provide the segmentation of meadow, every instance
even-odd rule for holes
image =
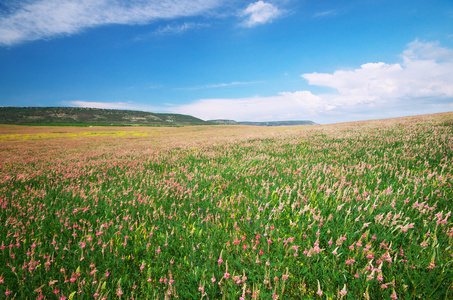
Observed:
[[[453,299],[453,224],[451,216],[453,196],[453,113],[440,114],[319,126],[280,127],[224,126],[193,126],[173,128],[131,127],[37,127],[0,125],[0,299],[332,299]]]

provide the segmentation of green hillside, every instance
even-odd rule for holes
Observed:
[[[0,124],[17,124],[50,125],[54,124],[63,125],[86,125],[90,124],[97,125],[140,125],[163,126],[200,125],[209,125],[210,123],[192,116],[177,114],[153,113],[141,111],[120,110],[89,108],[57,107],[0,107]]]

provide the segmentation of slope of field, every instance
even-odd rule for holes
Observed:
[[[66,299],[174,299],[382,299],[451,299],[453,295],[453,224],[451,216],[453,192],[453,112],[395,119],[348,123],[325,126],[276,127],[236,126],[202,126],[171,128],[131,127],[126,130],[112,127],[95,127],[91,128],[0,126],[0,296],[7,299]]]
[[[130,124],[139,125],[162,125],[166,126],[187,125],[205,125],[210,124],[205,121],[188,115],[172,114],[162,114],[140,111],[87,108],[57,107],[0,107],[0,124],[32,124],[36,125],[43,124],[81,124],[79,125],[88,124],[108,124],[112,125],[117,124],[126,125]]]

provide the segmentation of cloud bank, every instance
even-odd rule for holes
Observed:
[[[229,119],[240,121],[312,120],[319,123],[330,123],[355,120],[402,116],[407,115],[440,112],[453,110],[453,50],[441,47],[437,42],[424,43],[416,40],[407,46],[401,55],[401,63],[390,64],[382,62],[372,63],[366,63],[353,70],[338,70],[332,73],[307,73],[300,76],[311,85],[328,87],[334,89],[335,93],[316,94],[306,90],[291,92],[282,92],[275,96],[265,97],[260,96],[232,99],[202,99],[185,105],[161,107],[154,110],[193,115],[204,120],[215,119]],[[142,105],[135,105],[131,103],[102,103],[77,101],[68,103],[73,106],[151,110]]]
[[[423,43],[417,40],[407,45],[407,49],[401,55],[402,63],[390,64],[382,62],[374,63],[365,63],[359,68],[350,71],[340,70],[331,73],[309,73],[301,75],[311,85],[322,86],[335,89],[336,93],[314,95],[311,91],[281,92],[278,96],[234,99],[203,99],[190,104],[172,108],[173,112],[190,114],[203,119],[232,119],[240,121],[248,120],[253,121],[263,121],[297,119],[311,119],[317,122],[328,122],[349,121],[344,117],[348,115],[355,119],[363,119],[389,117],[414,113],[417,114],[453,110],[453,50],[441,47],[437,42]]]
[[[393,101],[406,101],[410,104],[411,99],[424,98],[440,99],[453,97],[453,50],[440,47],[438,43],[423,43],[416,40],[408,45],[408,49],[401,55],[403,63],[389,64],[381,62],[364,64],[358,69],[351,71],[338,70],[332,74],[319,73],[303,74],[302,77],[308,80],[309,84],[333,88],[338,91],[338,95],[324,95],[325,99],[335,105],[356,105],[362,103],[375,103]]]
[[[330,109],[330,107],[325,105],[320,97],[313,94],[307,91],[300,91],[292,93],[283,92],[276,96],[270,97],[256,97],[237,99],[203,99],[191,104],[174,107],[170,109],[172,112],[177,113],[193,115],[199,118],[207,120],[212,119],[230,119],[240,121],[258,121],[281,120],[291,120],[298,119],[302,115],[306,116]]]
[[[78,33],[87,28],[109,24],[145,24],[155,20],[200,15],[219,6],[224,0],[151,0],[147,1],[139,0],[124,1],[120,0],[37,0],[33,1],[25,1],[21,7],[10,7],[11,12],[0,17],[0,46],[10,46],[24,42]]]

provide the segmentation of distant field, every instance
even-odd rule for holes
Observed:
[[[319,126],[257,127],[249,126],[131,127],[60,127],[0,125],[0,299],[243,299],[453,299],[453,224],[451,216],[453,205],[453,112],[433,115]]]

